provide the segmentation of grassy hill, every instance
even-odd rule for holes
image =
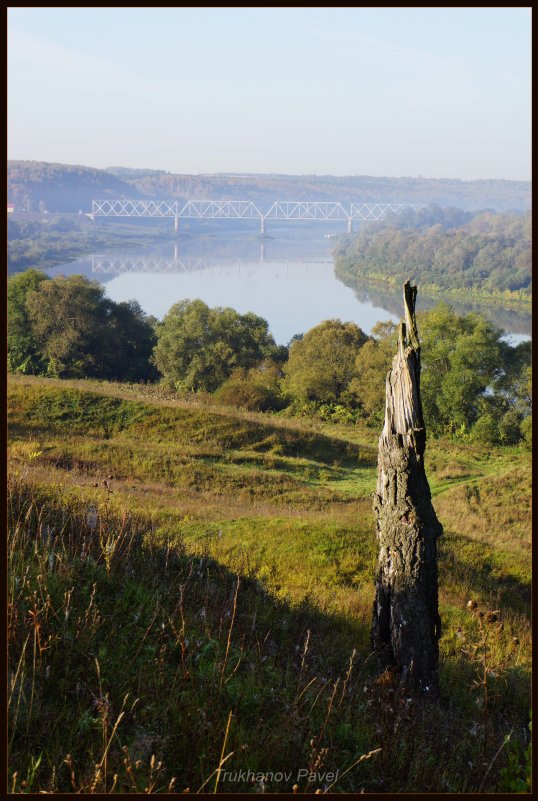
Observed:
[[[462,792],[511,790],[523,778],[530,703],[530,453],[520,449],[496,449],[429,441],[425,466],[444,534],[440,541],[441,707],[417,708],[388,684],[380,683],[369,640],[376,546],[372,499],[376,481],[376,432],[363,428],[291,419],[171,398],[156,387],[9,377],[9,616],[10,780],[13,791],[259,791],[317,790],[399,792]],[[469,598],[477,603],[476,611],[466,609]]]

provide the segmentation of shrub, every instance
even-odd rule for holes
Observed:
[[[486,413],[481,416],[472,427],[470,437],[471,441],[479,441],[494,444],[498,443],[500,438],[498,421],[491,415]]]
[[[500,440],[502,444],[511,445],[517,444],[522,438],[521,421],[521,415],[514,409],[509,409],[502,417],[499,422],[499,430]]]
[[[274,391],[270,388],[246,379],[236,378],[231,378],[220,387],[215,393],[215,397],[221,403],[253,411],[261,411],[276,410],[283,407],[283,402],[281,398],[278,398]]]
[[[521,426],[521,431],[526,445],[530,448],[532,447],[532,417],[529,416],[522,421]]]
[[[307,332],[302,339],[294,341],[290,348],[288,361],[284,368],[285,378],[283,382],[284,389],[295,401],[302,402],[314,401],[322,403],[337,403],[342,401],[355,372],[355,361],[358,351],[369,338],[355,323],[334,319],[324,321]]]

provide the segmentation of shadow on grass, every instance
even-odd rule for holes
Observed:
[[[234,574],[207,554],[188,556],[178,539],[159,540],[149,519],[113,511],[112,507],[65,495],[59,489],[12,481],[9,499],[9,555],[10,785],[17,791],[122,792],[215,789],[220,761],[225,757],[227,776],[220,775],[219,791],[289,791],[298,782],[300,791],[328,787],[327,773],[342,772],[370,750],[381,747],[383,753],[357,765],[338,781],[339,791],[465,791],[476,787],[483,774],[465,768],[476,745],[472,739],[462,737],[462,723],[473,719],[474,709],[464,697],[457,706],[448,686],[444,706],[417,710],[370,690],[378,668],[369,648],[369,620],[324,614],[311,599],[294,608],[270,595],[256,577]],[[452,685],[467,685],[469,668],[456,662],[445,674]],[[282,774],[281,780],[249,780],[269,772]],[[311,784],[299,770],[317,774]],[[490,773],[496,787],[497,770]]]
[[[161,789],[175,776],[182,786],[198,789],[218,766],[229,712],[234,713],[225,752],[233,752],[228,768],[293,773],[312,764],[330,742],[333,752],[325,771],[370,748],[371,724],[362,697],[362,685],[370,665],[363,662],[369,632],[362,621],[326,615],[307,602],[295,608],[269,595],[261,583],[249,575],[237,576],[207,555],[187,556],[179,542],[159,543],[149,520],[117,514],[107,507],[67,497],[58,490],[13,482],[10,497],[10,664],[12,697],[10,707],[10,765],[20,781],[31,781],[30,789],[109,791],[117,772],[117,790],[141,791],[152,782],[151,754],[162,762]],[[106,764],[97,777],[94,766],[101,763],[107,743]],[[74,778],[66,760],[68,753],[74,766]],[[123,745],[133,766],[128,770]],[[278,789],[290,791],[293,782]]]
[[[468,588],[469,597],[483,597],[504,611],[509,610],[518,615],[529,615],[531,600],[531,586],[510,572],[510,565],[502,566],[495,563],[493,550],[487,545],[464,535],[446,532],[440,540],[438,552],[440,583],[446,580],[447,584],[456,583]]]

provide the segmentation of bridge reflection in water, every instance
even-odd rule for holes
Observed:
[[[93,274],[151,273],[160,274],[192,273],[207,270],[214,271],[218,274],[248,274],[249,264],[253,271],[256,264],[255,258],[235,258],[180,255],[178,245],[174,244],[174,255],[169,257],[159,255],[153,256],[117,256],[112,254],[91,256],[91,270]],[[259,263],[264,263],[268,267],[290,263],[300,263],[332,265],[334,259],[330,256],[306,257],[300,258],[296,256],[266,259],[265,254],[265,243],[260,243]]]
[[[234,306],[246,293],[250,304],[259,303],[254,310],[271,321],[274,329],[282,323],[272,319],[275,314],[273,306],[284,307],[289,297],[301,298],[301,305],[313,307],[319,302],[321,306],[319,320],[334,316],[363,321],[365,303],[398,319],[403,312],[400,292],[362,281],[340,281],[334,274],[334,263],[328,242],[279,241],[255,242],[251,240],[218,242],[212,239],[206,241],[198,239],[194,242],[169,243],[163,248],[153,250],[97,254],[84,258],[83,272],[90,273],[104,284],[127,275],[184,276],[185,285],[158,281],[123,283],[124,300],[134,295],[144,307],[152,293],[159,296],[150,312],[160,316],[167,311],[167,301],[160,295],[175,292],[194,293],[209,303]],[[531,338],[531,315],[529,311],[457,300],[450,303],[458,314],[478,312],[499,327],[520,339]],[[421,309],[426,310],[438,303],[438,297],[423,295],[420,301]],[[294,308],[288,314],[299,325],[297,305],[295,300]],[[320,321],[304,318],[303,331]],[[355,299],[350,305],[347,293],[350,289]],[[372,324],[383,317],[376,311]],[[203,276],[203,283],[196,283],[195,275]]]

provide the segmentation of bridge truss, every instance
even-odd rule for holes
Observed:
[[[92,210],[89,216],[93,219],[98,216],[107,217],[168,217],[174,219],[175,230],[179,230],[179,219],[259,219],[261,233],[265,233],[265,220],[290,220],[347,221],[348,232],[352,231],[353,221],[381,221],[392,215],[398,215],[407,209],[417,210],[425,204],[393,203],[352,203],[347,210],[340,202],[318,201],[275,201],[266,212],[259,209],[252,201],[234,200],[189,200],[185,203],[171,200],[92,200]]]

